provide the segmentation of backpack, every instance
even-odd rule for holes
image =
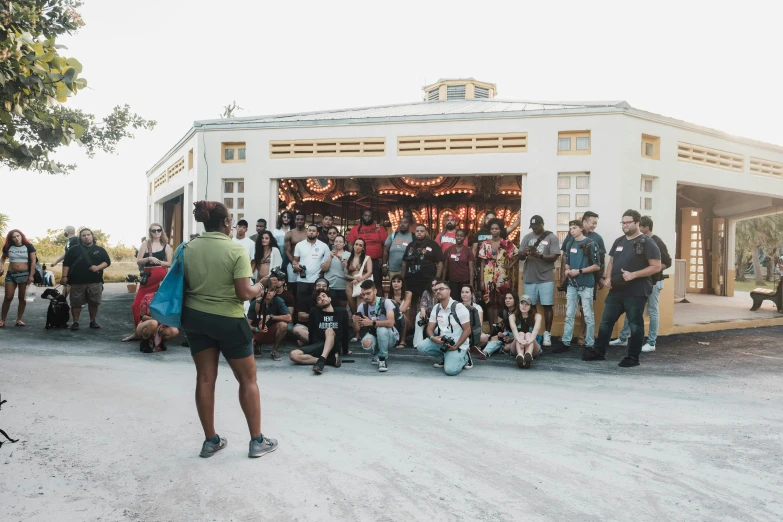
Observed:
[[[470,319],[471,333],[469,339],[471,345],[476,345],[479,343],[476,341],[480,340],[481,330],[480,330],[482,326],[479,320],[479,314],[477,309],[473,306],[465,306],[468,310],[470,315]],[[455,306],[452,306],[452,310],[451,314],[456,314]],[[476,337],[478,334],[478,340]],[[454,304],[456,305],[456,300]]]
[[[405,327],[405,317],[400,310],[396,302],[392,300],[394,308],[394,327],[401,336],[404,331]],[[380,311],[384,311],[385,316],[385,306],[386,298],[380,296],[376,309],[376,314],[380,316]],[[364,302],[364,315],[369,317],[369,304]]]

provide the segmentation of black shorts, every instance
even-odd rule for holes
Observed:
[[[182,312],[182,327],[190,347],[191,356],[210,348],[218,348],[226,359],[238,359],[253,356],[252,335],[248,322],[245,318],[236,318],[221,316],[183,307]]]
[[[334,290],[330,290],[326,293],[334,300],[343,301],[347,301],[347,295],[345,290],[343,289],[336,289]]]
[[[304,346],[299,349],[306,355],[309,355],[313,357],[318,358],[322,356],[324,348],[324,342]],[[326,359],[326,363],[329,365],[335,365],[335,353],[340,350],[339,346],[334,346]]]

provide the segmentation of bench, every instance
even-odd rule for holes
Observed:
[[[753,300],[753,305],[750,311],[755,311],[759,309],[764,300],[771,300],[776,306],[778,312],[783,313],[783,277],[779,280],[776,291],[761,289],[756,289],[751,292],[750,295]]]

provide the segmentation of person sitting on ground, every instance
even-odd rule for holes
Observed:
[[[281,269],[283,262],[279,247],[275,238],[271,231],[264,231],[259,234],[259,240],[255,242],[254,252],[254,256],[251,262],[251,269],[253,272],[255,280],[267,284],[269,277],[271,271],[276,268]]]
[[[405,324],[404,331],[400,333],[400,338],[395,348],[400,349],[405,348],[407,344],[406,340],[409,329],[410,331],[411,318],[409,318],[412,309],[411,305],[412,299],[412,293],[405,287],[405,283],[402,277],[398,273],[392,276],[390,283],[390,288],[388,298],[394,302],[398,307],[400,311],[405,317]]]
[[[247,318],[253,332],[254,355],[257,357],[262,355],[262,344],[272,344],[271,358],[276,361],[280,361],[279,348],[286,336],[288,324],[293,320],[289,310],[281,297],[277,296],[275,288],[265,288],[261,297],[251,300]]]
[[[542,352],[540,344],[543,337],[538,334],[541,330],[542,316],[531,309],[532,305],[532,298],[526,294],[519,298],[519,312],[509,316],[510,328],[514,336],[514,342],[512,343],[511,354],[515,356],[515,360],[519,368],[528,369],[531,367],[533,360],[539,356]]]
[[[489,335],[483,333],[482,329],[483,321],[483,309],[476,301],[472,285],[468,283],[462,285],[460,292],[460,302],[467,307],[471,315],[471,328],[472,334],[470,339],[471,343],[470,349],[472,354],[477,355],[479,359],[484,360],[489,356],[481,349],[489,342]]]
[[[20,230],[13,229],[8,233],[2,248],[2,255],[0,259],[0,275],[4,274],[4,263],[9,259],[9,266],[5,281],[5,292],[2,307],[2,316],[0,320],[0,328],[5,327],[8,313],[15,294],[18,288],[18,308],[16,326],[26,326],[22,319],[26,306],[25,293],[27,286],[33,284],[36,262],[36,249]]]
[[[511,291],[506,291],[502,297],[503,307],[500,311],[498,319],[492,324],[493,328],[493,334],[484,350],[488,357],[502,348],[503,353],[510,353],[515,340],[514,335],[510,327],[510,317],[516,313],[518,300],[516,292]]]
[[[344,309],[334,309],[331,303],[331,299],[324,290],[316,290],[313,296],[314,307],[310,309],[307,345],[291,351],[290,360],[297,364],[304,365],[313,365],[313,371],[317,374],[321,374],[326,364],[339,368],[341,364],[340,347],[336,345],[341,342],[343,352],[347,351],[350,336],[348,312]]]
[[[52,287],[56,286],[55,276],[53,272],[47,269],[47,265],[45,263],[42,265],[43,277],[43,282],[45,286]]]
[[[306,342],[309,335],[307,331],[309,319],[309,309],[305,312],[300,310],[297,314],[297,324],[294,328],[293,332],[295,337],[302,343]],[[314,290],[322,290],[328,292],[330,288],[328,280],[324,278],[318,278],[315,283]]]
[[[103,283],[103,272],[111,263],[110,257],[105,249],[95,243],[94,235],[91,230],[84,228],[79,233],[79,245],[68,250],[64,259],[61,280],[61,284],[69,286],[69,292],[71,311],[73,319],[71,330],[78,330],[81,311],[82,307],[87,303],[90,319],[90,328],[100,328],[96,320],[99,307],[102,301]]]
[[[136,335],[140,342],[140,351],[144,353],[167,351],[166,342],[179,336],[179,330],[174,327],[162,325],[152,317],[149,308],[151,302],[155,295],[155,292],[144,295],[139,307],[140,312],[139,322],[136,328]]]
[[[471,334],[470,319],[470,313],[464,305],[451,298],[449,286],[439,279],[434,286],[437,302],[430,316],[425,339],[418,345],[418,352],[435,357],[438,361],[433,366],[437,368],[443,368],[446,375],[453,376],[458,374],[464,369],[469,369],[474,366],[469,351],[469,338]]]
[[[395,306],[393,300],[378,297],[375,283],[371,280],[366,280],[361,285],[361,295],[363,302],[354,316],[354,323],[363,331],[362,342],[362,347],[372,352],[371,364],[378,364],[378,372],[386,372],[388,368],[387,361],[389,348],[398,340],[399,334],[395,328]]]

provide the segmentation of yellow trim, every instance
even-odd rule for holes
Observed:
[[[269,141],[270,158],[279,159],[287,159],[305,157],[376,157],[385,155],[385,137],[370,137],[368,138],[341,138],[310,140]]]
[[[167,172],[165,169],[164,171],[155,178],[154,177],[153,184],[153,189],[156,190],[167,182]]]
[[[170,166],[167,170],[167,176],[168,180],[169,180],[178,174],[184,171],[185,167],[185,161],[183,156],[177,162]]]
[[[783,179],[783,163],[774,162],[774,161],[751,157],[750,160],[750,172],[754,174],[776,177],[776,178]]]
[[[744,155],[734,153],[687,143],[678,142],[678,161],[687,162],[709,167],[736,172],[744,172]]]
[[[222,142],[221,145],[221,163],[245,163],[247,159],[239,159],[239,149],[243,148],[246,150],[246,142]],[[234,160],[225,160],[225,151],[228,149],[235,149]]]
[[[591,131],[586,130],[584,131],[564,131],[558,132],[558,141],[556,144],[557,155],[590,155],[592,146]],[[576,150],[576,139],[585,137],[589,139],[589,147],[585,150]],[[571,150],[559,150],[559,140],[562,138],[570,138],[571,142]]]
[[[465,99],[475,99],[475,86],[485,87],[488,91],[488,99],[494,98],[497,94],[497,88],[495,84],[476,80],[464,79],[465,80],[453,79],[436,82],[425,86],[422,89],[425,94],[425,100],[430,101],[443,101],[447,100],[447,87],[457,85],[465,85]],[[428,93],[436,89],[438,90],[438,96],[437,100],[428,100]]]
[[[660,160],[660,137],[650,135],[642,134],[641,153],[641,157],[652,160]],[[647,144],[653,145],[653,155],[646,155],[646,148]]]
[[[190,149],[188,153],[188,163],[187,167],[189,171],[193,169],[194,151],[193,149]]]
[[[453,135],[407,136],[399,136],[397,142],[397,155],[402,156],[471,154],[504,153],[522,153],[527,152],[527,133],[505,133],[503,134],[475,134]]]

